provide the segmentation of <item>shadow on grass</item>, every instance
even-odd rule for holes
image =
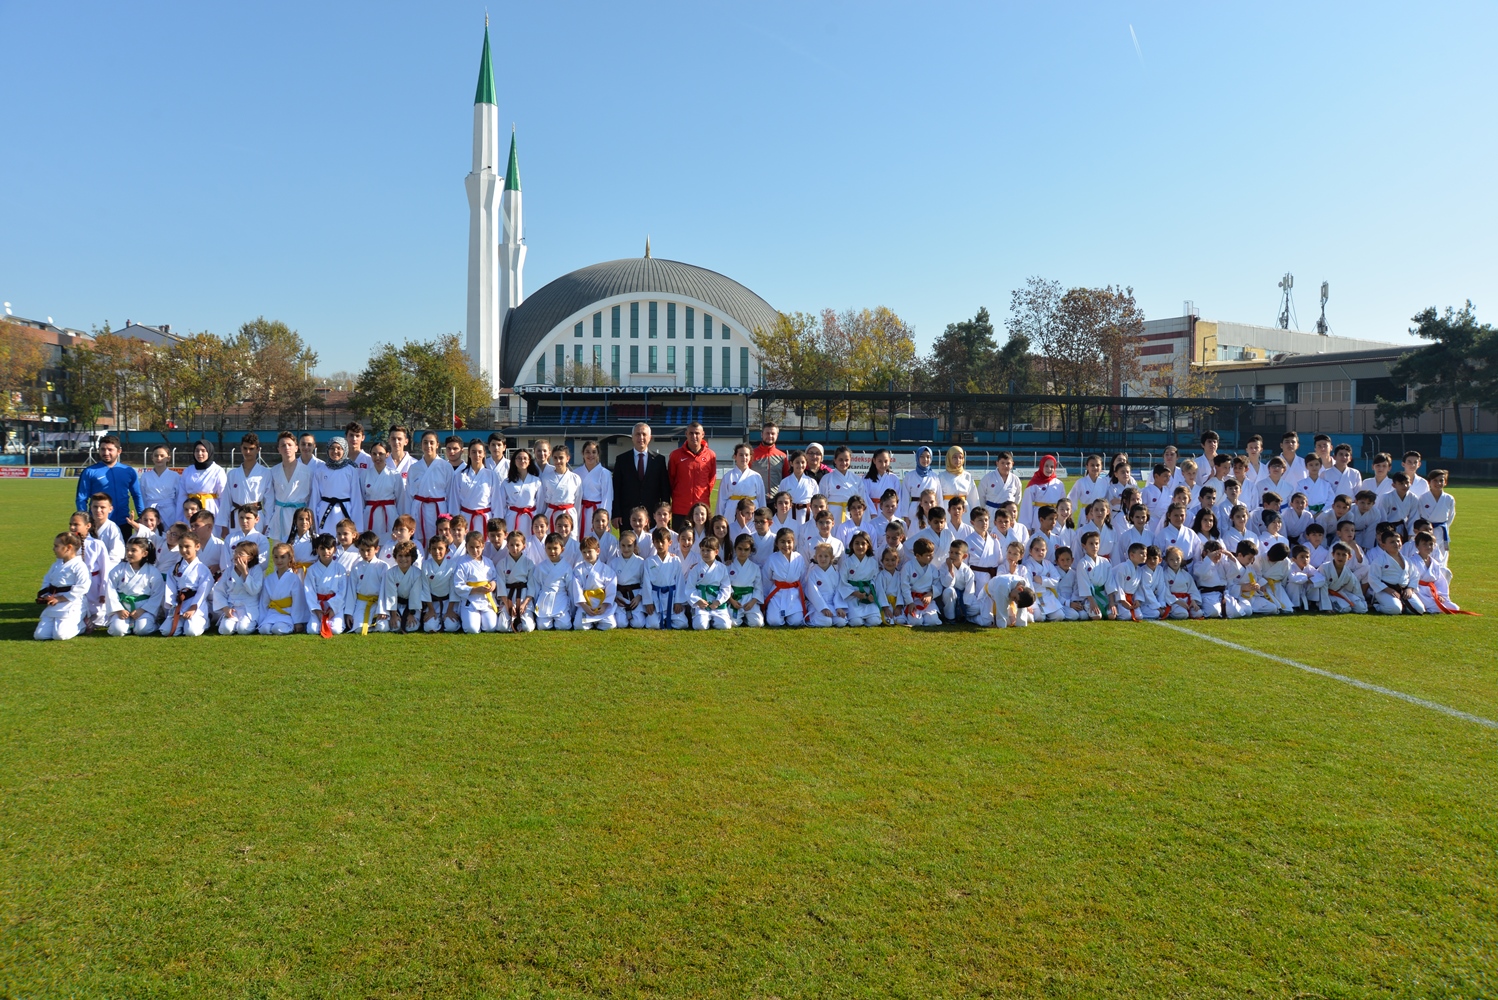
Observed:
[[[41,607],[33,601],[25,602],[0,602],[0,642],[22,640],[31,641],[39,618]]]

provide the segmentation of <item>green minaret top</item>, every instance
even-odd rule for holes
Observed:
[[[519,175],[515,133],[512,126],[512,134],[505,180],[504,190],[520,192],[521,188]]]
[[[475,104],[484,104],[497,105],[490,47],[487,14],[480,70],[475,97]]]

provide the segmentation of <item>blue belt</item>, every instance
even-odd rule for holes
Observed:
[[[652,584],[652,589],[657,598],[657,612],[660,616],[662,629],[673,629],[671,618],[673,611],[676,586],[664,587],[657,587]],[[669,594],[669,598],[663,605],[659,598],[663,594]]]
[[[275,500],[275,505],[280,508],[287,508],[300,509],[306,507],[306,503]]]
[[[985,501],[985,505],[990,508],[997,510],[1001,508],[1002,504],[997,502],[991,501]]]
[[[1449,545],[1449,534],[1447,530],[1447,526],[1448,522],[1431,522],[1433,528],[1438,528],[1440,529],[1442,541]]]

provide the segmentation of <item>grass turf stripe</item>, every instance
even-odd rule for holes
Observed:
[[[1305,672],[1342,682],[1361,689],[1391,697],[1456,718],[1498,730],[1498,722],[1409,694],[1312,666],[1245,646],[1182,626],[1160,621],[1154,623],[1175,631],[1198,637],[1222,646],[1284,664]]]

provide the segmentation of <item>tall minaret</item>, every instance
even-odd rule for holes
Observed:
[[[472,170],[465,180],[470,210],[470,226],[467,319],[467,350],[472,363],[487,374],[493,397],[499,396],[502,322],[498,255],[500,178],[496,170],[498,158],[497,112],[487,18],[486,14],[484,41],[474,107],[474,124]]]
[[[521,188],[516,147],[516,139],[513,129],[501,203],[502,235],[499,250],[499,329],[502,333],[508,312],[520,305],[524,298],[523,287],[523,267],[526,251],[523,239]]]

